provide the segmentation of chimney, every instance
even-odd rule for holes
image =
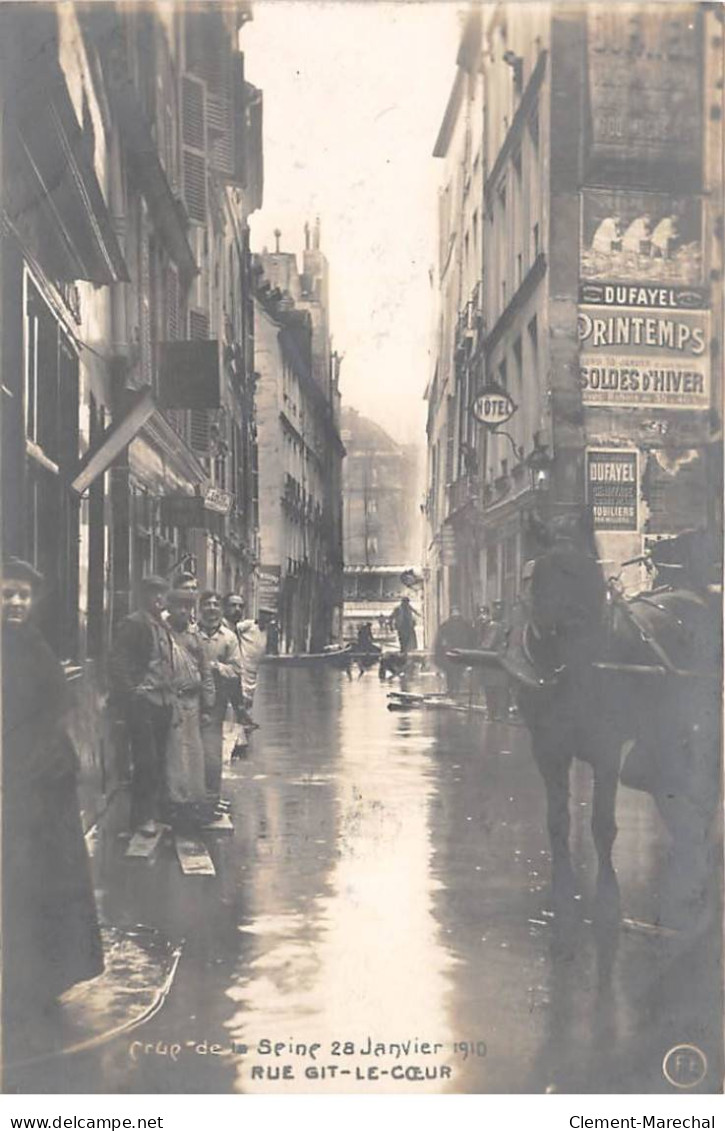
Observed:
[[[281,230],[278,228],[276,228],[273,233],[275,238],[275,253],[278,254],[280,253],[280,246]]]

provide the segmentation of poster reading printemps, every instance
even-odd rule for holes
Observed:
[[[102,1098],[114,1097],[108,1131],[177,1131],[160,1099],[183,1096],[178,1126],[198,1120],[192,1098],[545,1096],[570,1103],[560,1126],[587,1128],[600,1118],[602,1097],[660,1099],[683,1125],[723,1090],[721,685],[722,686],[724,8],[713,3],[479,3],[478,0],[0,0],[1,1087],[30,1126],[37,1097],[68,1097],[74,1128],[95,1131]],[[221,1098],[200,1116],[224,1124]]]
[[[591,306],[580,308],[578,322],[581,349],[580,372],[583,404],[604,404],[706,410],[710,403],[709,316],[706,312],[676,312]]]

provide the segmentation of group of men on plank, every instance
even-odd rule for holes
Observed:
[[[126,726],[131,758],[131,825],[134,830],[153,837],[162,823],[181,829],[223,821],[229,806],[221,797],[222,761],[224,723],[230,704],[240,727],[238,745],[246,741],[244,730],[255,726],[250,717],[259,665],[267,645],[266,628],[270,613],[260,612],[258,620],[245,619],[245,598],[232,592],[223,599],[213,589],[198,593],[195,577],[182,573],[173,589],[163,577],[149,576],[141,584],[141,607],[119,624],[110,661],[110,675],[115,703]]]

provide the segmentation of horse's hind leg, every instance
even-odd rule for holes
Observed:
[[[619,777],[618,759],[604,758],[594,768],[593,809],[591,827],[598,858],[598,868],[595,909],[595,922],[600,934],[603,953],[611,951],[608,961],[613,962],[616,946],[615,940],[621,917],[619,888],[612,858],[612,852],[617,833],[616,816],[616,800]],[[600,963],[600,975],[606,975],[606,960]],[[610,929],[616,932],[612,939],[607,938]]]
[[[552,892],[555,903],[562,900],[567,901],[573,897],[575,885],[569,847],[570,825],[569,800],[569,778],[572,758],[553,750],[547,745],[534,748],[534,757],[545,784],[547,800],[547,822],[552,860]]]
[[[594,843],[598,854],[599,880],[606,881],[615,874],[612,857],[614,843],[617,835],[616,812],[616,800],[619,777],[618,765],[611,759],[607,762],[596,764],[594,768],[594,780],[591,827]]]

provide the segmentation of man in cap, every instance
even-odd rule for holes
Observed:
[[[165,756],[175,703],[173,645],[170,630],[162,618],[169,588],[165,578],[153,575],[142,579],[140,596],[140,608],[122,621],[117,629],[109,662],[109,671],[114,699],[126,724],[132,765],[131,802],[131,826],[146,835],[154,835],[158,827],[165,794]]]
[[[216,696],[215,704],[208,721],[201,729],[205,752],[205,769],[207,800],[209,808],[219,810],[218,816],[226,806],[220,806],[224,722],[229,704],[238,700],[242,677],[242,661],[239,641],[235,632],[224,622],[221,597],[216,591],[208,590],[201,593],[199,601],[199,619],[197,631],[214,679]]]

